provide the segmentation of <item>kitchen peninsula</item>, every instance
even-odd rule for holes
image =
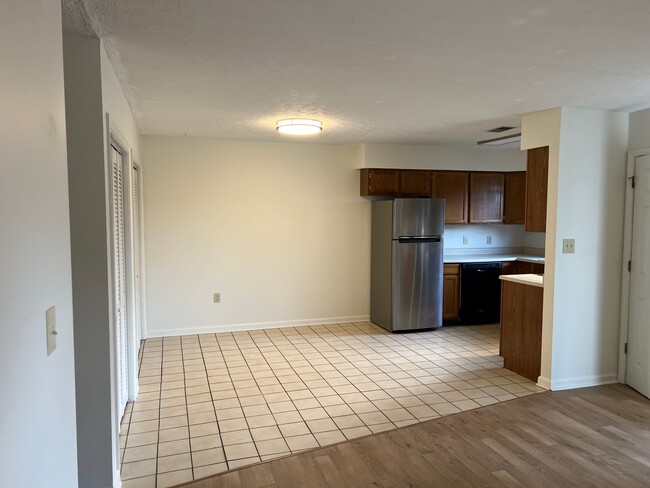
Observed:
[[[540,374],[541,364],[542,321],[543,299],[543,276],[535,274],[523,274],[519,275],[501,275],[501,307],[500,354],[504,359],[504,367],[533,381],[537,381]]]

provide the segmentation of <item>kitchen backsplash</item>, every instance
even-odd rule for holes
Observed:
[[[444,249],[456,249],[523,248],[528,248],[545,249],[545,233],[538,233],[524,232],[524,225],[511,225],[497,224],[493,225],[475,224],[470,224],[466,225],[445,225]],[[488,237],[491,237],[491,244],[488,244]],[[463,242],[466,237],[466,243]]]

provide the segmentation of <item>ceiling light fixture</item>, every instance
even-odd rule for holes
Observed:
[[[323,129],[322,123],[320,121],[311,119],[284,119],[276,122],[276,130],[281,133],[293,135],[308,135],[320,133]]]

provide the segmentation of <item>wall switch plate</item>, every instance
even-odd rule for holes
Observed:
[[[219,293],[214,293],[213,296],[213,302],[216,303],[220,303],[221,301],[221,294]]]
[[[492,245],[492,236],[488,235],[486,239],[486,243],[489,245]]]
[[[463,245],[467,245],[469,244],[469,240],[468,236],[463,236]]]
[[[575,251],[575,239],[563,239],[563,253],[574,253]]]
[[[46,328],[47,350],[48,357],[56,348],[56,338],[57,334],[56,327],[56,311],[54,306],[53,306],[46,310]]]

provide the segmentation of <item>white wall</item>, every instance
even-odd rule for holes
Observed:
[[[195,333],[249,326],[265,326],[367,319],[369,310],[370,202],[359,196],[359,174],[355,167],[358,148],[351,146],[224,141],[196,138],[142,137],[142,152],[145,169],[144,191],[147,246],[147,310],[150,335]],[[211,303],[213,292],[222,292],[222,304]]]
[[[445,249],[458,249],[462,250],[475,249],[489,249],[515,247],[522,247],[525,232],[522,225],[506,225],[500,224],[490,225],[469,224],[465,225],[445,225],[444,245]],[[492,244],[488,246],[487,241],[487,236],[492,236]],[[463,244],[463,237],[468,237],[468,245]]]
[[[0,134],[3,153],[0,169],[0,297],[0,325],[2,333],[0,344],[0,459],[0,486],[31,487],[72,487],[77,485],[74,364],[66,146],[61,23],[61,3],[56,0],[10,0],[0,3],[0,106]],[[46,352],[45,311],[52,306],[56,307],[58,336],[56,350],[48,357]]]
[[[630,114],[629,125],[629,135],[628,150],[641,149],[650,148],[650,109],[639,111]]]
[[[628,134],[628,114],[569,108],[561,108],[524,117],[522,148],[549,145],[549,199],[547,217],[542,378],[539,383],[558,389],[586,386],[616,381],[618,344],[622,255],[622,233],[625,184],[625,165]],[[576,239],[576,254],[562,254],[563,238]]]
[[[455,170],[502,171],[520,171],[526,169],[526,154],[515,148],[510,149],[483,147],[444,146],[385,144],[367,144],[359,151],[358,160],[359,167],[372,168],[434,169]]]
[[[111,486],[119,479],[117,449],[117,424],[115,420],[112,362],[112,331],[109,247],[107,219],[109,205],[106,190],[107,172],[106,168],[105,121],[102,99],[102,66],[100,58],[101,45],[98,38],[64,32],[64,63],[66,98],[66,121],[68,133],[68,160],[71,230],[77,402],[78,475],[80,486]]]
[[[561,125],[556,238],[554,323],[553,346],[553,383],[560,387],[615,382],[617,377],[624,208],[626,177],[626,151],[628,139],[628,114],[563,108]],[[576,254],[562,254],[562,238],[576,238]]]
[[[124,95],[121,84],[118,80],[111,62],[106,53],[104,44],[102,41],[100,50],[101,70],[102,100],[105,113],[109,114],[112,124],[118,127],[120,132],[128,142],[131,147],[133,154],[133,158],[135,162],[140,162],[140,136],[138,127],[130,106]]]
[[[104,138],[102,147],[104,158],[103,162],[106,180],[110,183],[111,167],[107,149],[110,142],[108,139],[109,129],[114,132],[130,153],[128,161],[140,163],[140,136],[138,127],[130,106],[125,97],[102,40],[98,54],[101,70],[101,84],[103,131]],[[132,273],[133,265],[133,235],[131,227],[131,210],[133,203],[133,190],[130,183],[133,179],[133,165],[129,164],[124,173],[125,189],[124,193],[125,211],[125,231],[127,310],[129,384],[129,400],[136,400],[138,388],[137,380],[139,343],[137,333],[134,329],[135,315],[133,295],[136,284]],[[115,419],[121,417],[115,391],[118,386],[117,379],[112,371],[113,392],[112,429],[112,462],[114,482],[119,482],[119,437],[120,425]],[[109,211],[102,214],[106,220],[105,226],[111,228],[111,217]],[[111,309],[110,318],[111,330],[115,331],[115,320]],[[106,251],[110,261],[112,243],[108,240]],[[108,282],[112,296],[114,277],[110,274]],[[113,335],[111,346],[117,345]],[[104,187],[109,188],[111,184],[105,182]],[[114,365],[116,352],[112,351]],[[141,279],[144,287],[145,281],[144,274]]]

